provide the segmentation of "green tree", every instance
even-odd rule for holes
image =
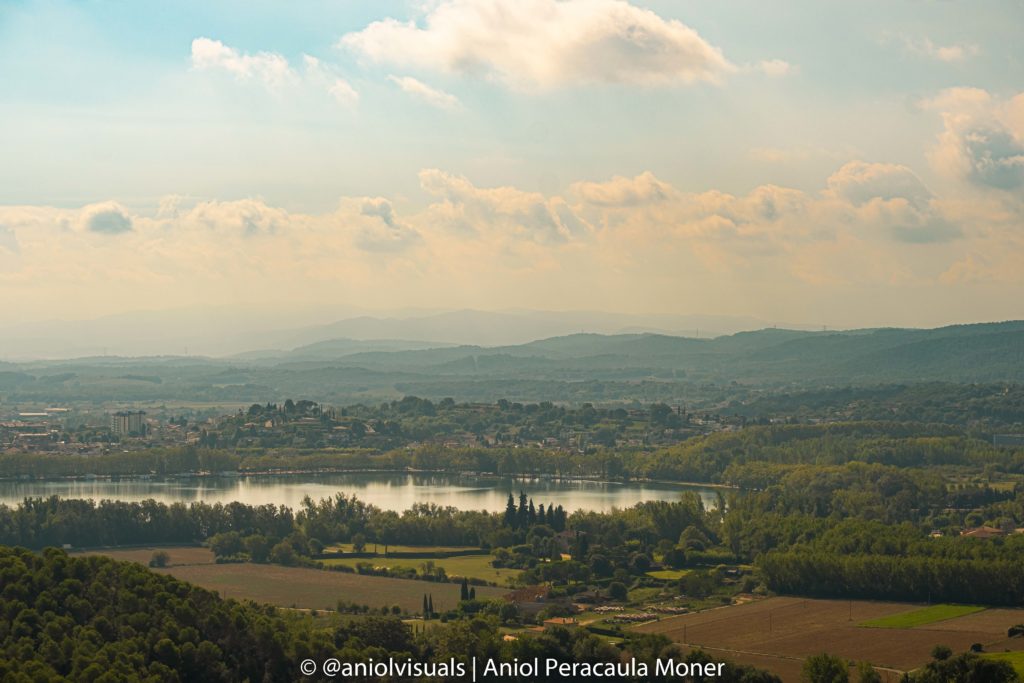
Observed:
[[[849,683],[849,665],[844,659],[826,653],[822,653],[806,659],[802,668],[801,679],[804,683]]]
[[[857,683],[882,683],[882,677],[869,662],[862,661],[857,664]]]
[[[169,554],[165,551],[159,550],[161,551],[155,551],[152,555],[149,564],[150,567],[162,568],[167,566],[170,560]]]

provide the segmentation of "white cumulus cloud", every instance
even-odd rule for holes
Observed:
[[[191,51],[192,68],[199,70],[224,70],[240,80],[256,80],[270,88],[278,88],[297,79],[297,75],[284,56],[271,52],[261,52],[254,54],[244,54],[220,41],[202,37],[192,40]]]
[[[452,110],[457,109],[460,105],[459,101],[455,96],[430,86],[412,77],[390,75],[389,79],[397,85],[401,90],[414,97],[433,106],[443,109]]]
[[[1002,191],[1018,195],[1024,187],[1024,92],[1003,101],[984,90],[976,88],[952,88],[944,91],[938,96],[924,103],[926,107],[940,111],[943,120],[944,129],[930,155],[933,166],[941,172],[964,179],[978,187]]]
[[[302,55],[302,70],[293,67],[286,57],[278,53],[263,51],[252,54],[246,54],[217,40],[201,37],[192,40],[191,51],[192,68],[198,71],[219,71],[229,74],[241,82],[256,82],[273,92],[279,92],[284,88],[293,86],[312,88],[327,93],[340,104],[353,105],[360,99],[357,90],[331,66],[311,55]]]
[[[370,61],[494,79],[520,89],[532,90],[587,83],[622,83],[652,85],[686,84],[703,81],[716,82],[735,69],[718,48],[705,41],[696,31],[677,20],[665,18],[623,0],[443,0],[432,5],[421,24],[390,19],[374,22],[360,31],[344,35],[338,43]]]

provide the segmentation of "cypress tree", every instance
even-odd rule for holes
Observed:
[[[508,498],[503,522],[505,526],[514,527],[516,522],[516,509],[514,497],[510,491]]]

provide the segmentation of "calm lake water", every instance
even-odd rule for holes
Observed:
[[[385,509],[406,510],[415,503],[428,502],[466,509],[498,511],[504,510],[509,492],[525,492],[537,504],[559,504],[569,511],[578,510],[607,511],[613,507],[624,508],[647,500],[677,500],[684,490],[696,491],[708,506],[714,506],[717,499],[714,489],[692,486],[645,483],[618,483],[540,479],[528,480],[497,477],[475,477],[451,475],[367,473],[271,475],[247,477],[210,477],[166,480],[14,481],[0,481],[0,503],[17,504],[24,498],[57,495],[62,497],[136,501],[151,499],[167,503],[202,501],[212,503],[237,501],[253,505],[269,503],[296,508],[307,495],[314,499],[329,497],[342,492]]]

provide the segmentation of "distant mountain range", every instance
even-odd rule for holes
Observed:
[[[491,400],[502,397],[520,400],[646,400],[716,393],[708,387],[799,387],[928,382],[1024,382],[1024,320],[926,329],[869,329],[838,332],[814,332],[771,328],[705,339],[651,333],[610,335],[591,333],[573,334],[502,346],[457,345],[396,340],[329,339],[283,351],[250,352],[229,358],[169,357],[104,357],[0,364],[0,396],[8,401],[51,400],[143,401],[150,400],[260,402],[290,397],[339,402],[392,398],[408,394],[464,400]]]
[[[230,356],[240,354],[263,357],[294,348],[341,339],[377,343],[380,349],[397,349],[405,341],[408,348],[462,344],[489,346],[519,344],[546,338],[584,332],[607,334],[650,333],[697,337],[711,337],[767,327],[770,323],[750,317],[691,315],[677,316],[625,314],[584,311],[492,311],[404,312],[385,316],[349,315],[324,323],[330,314],[321,310],[297,309],[223,308],[150,311],[118,314],[90,320],[40,322],[28,324],[0,326],[0,359],[64,358],[105,355],[134,356],[177,355]]]
[[[908,381],[920,380],[993,381],[1024,379],[1024,321],[952,326],[934,329],[902,329],[888,328],[830,332],[766,329],[706,339],[645,333],[612,335],[585,333],[555,337],[516,345],[487,347],[471,345],[424,348],[380,348],[367,351],[351,340],[338,340],[300,347],[273,359],[279,363],[334,362],[371,369],[461,376],[502,375],[552,376],[562,374],[584,379],[616,374],[663,376],[668,372],[701,380],[815,382]]]

